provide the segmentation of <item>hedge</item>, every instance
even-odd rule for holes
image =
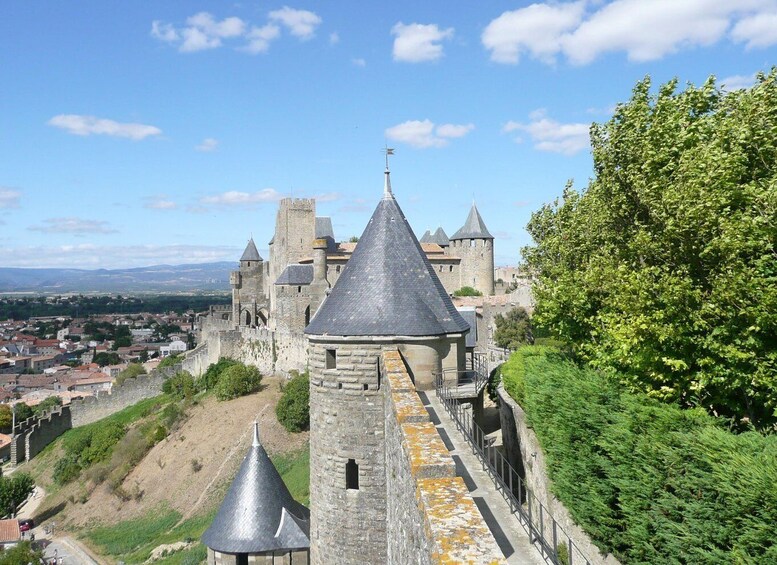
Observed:
[[[777,563],[777,437],[752,431],[736,434],[725,428],[725,421],[709,416],[702,407],[684,410],[626,390],[604,374],[579,367],[551,347],[521,347],[502,368],[505,389],[520,403],[544,450],[554,493],[601,549],[614,555],[624,563]]]

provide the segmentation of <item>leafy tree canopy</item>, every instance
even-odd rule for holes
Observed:
[[[638,83],[629,102],[618,105],[610,122],[592,125],[591,136],[595,176],[581,193],[567,185],[562,199],[533,213],[528,229],[536,244],[523,250],[525,259],[538,278],[534,290],[537,306],[534,320],[570,344],[578,355],[594,366],[622,373],[620,380],[632,388],[668,401],[702,405],[715,413],[764,427],[777,421],[777,149],[777,70],[759,76],[754,87],[726,93],[717,88],[713,77],[700,87],[689,86],[680,93],[674,80],[652,93],[649,78]]]
[[[465,286],[455,291],[454,292],[454,296],[460,297],[469,296],[482,296],[482,292],[479,291],[469,286]]]
[[[516,307],[511,310],[505,315],[500,314],[495,317],[496,331],[494,337],[497,346],[510,349],[515,349],[520,346],[532,342],[532,336],[531,325],[528,313],[523,307]]]

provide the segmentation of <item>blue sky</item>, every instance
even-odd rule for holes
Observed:
[[[0,266],[109,268],[238,259],[251,234],[265,258],[279,198],[290,195],[318,198],[318,215],[331,215],[338,239],[359,235],[382,193],[383,144],[395,147],[391,185],[416,233],[442,225],[449,235],[463,224],[473,197],[496,240],[497,264],[515,264],[529,239],[524,228],[532,211],[557,197],[570,177],[582,188],[593,171],[586,135],[590,122],[607,120],[615,103],[627,100],[636,81],[649,74],[656,85],[673,78],[699,85],[712,73],[735,89],[752,83],[754,73],[774,66],[777,49],[777,0],[634,0],[562,2],[318,2],[99,2],[3,2],[0,34]]]

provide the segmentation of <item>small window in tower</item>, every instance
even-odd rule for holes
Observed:
[[[368,384],[367,383],[363,383],[363,390],[367,391],[369,388]]]
[[[453,265],[449,266],[449,272],[452,272],[453,270],[453,266],[451,266]]]
[[[378,359],[377,362],[377,389],[380,390],[382,377],[381,370],[380,359]]]
[[[470,240],[470,245],[471,247],[475,247],[476,245],[476,240],[472,239],[474,240]]]
[[[298,286],[298,293],[301,293],[301,286]]]
[[[327,349],[326,352],[326,366],[325,364],[326,369],[332,369],[336,368],[336,349]]]
[[[246,553],[239,553],[235,555],[235,561],[236,565],[248,565],[248,554]]]
[[[346,489],[353,490],[359,490],[359,480],[358,465],[354,459],[349,459],[346,465]]]
[[[250,261],[248,261],[247,264],[248,267],[252,266],[251,265]]]
[[[341,267],[342,266],[338,265],[336,267],[336,273],[340,273]]]

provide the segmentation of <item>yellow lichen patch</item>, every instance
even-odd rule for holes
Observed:
[[[423,422],[429,420],[429,415],[419,398],[415,392],[391,392],[391,398],[392,404],[397,421],[401,424],[407,422]]]
[[[407,423],[400,425],[403,437],[403,445],[406,449],[412,475],[417,478],[440,477],[455,477],[455,465],[435,427],[430,421],[418,423]]]
[[[492,564],[505,564],[503,556],[472,498],[469,494],[463,480],[459,477],[437,479],[422,479],[417,481],[417,500],[425,522],[425,530],[433,547],[432,556],[433,562],[443,564],[453,563]]]

